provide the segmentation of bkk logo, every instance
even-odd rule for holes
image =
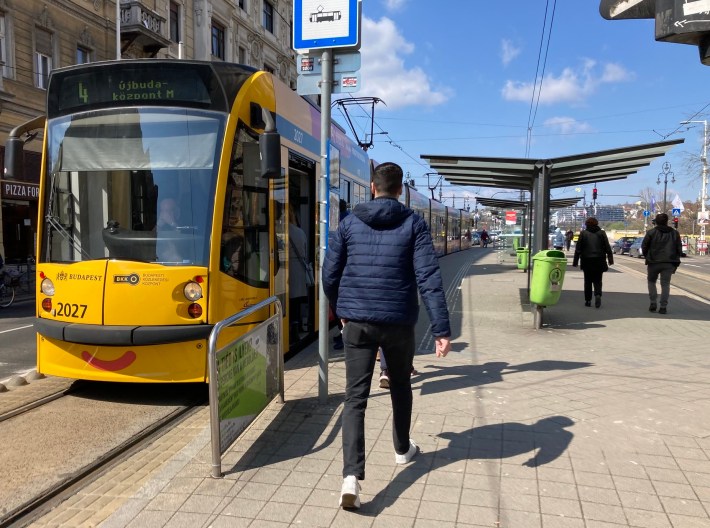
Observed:
[[[113,278],[114,283],[124,283],[132,285],[136,285],[140,282],[140,278],[138,274],[133,273],[129,275],[115,275]]]

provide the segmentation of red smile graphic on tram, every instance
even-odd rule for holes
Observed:
[[[133,351],[127,351],[120,357],[114,360],[102,360],[92,356],[86,351],[82,351],[82,358],[90,365],[100,370],[115,372],[124,369],[131,365],[135,360],[137,356]]]

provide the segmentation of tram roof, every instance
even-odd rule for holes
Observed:
[[[554,188],[624,179],[663,155],[674,146],[684,142],[683,138],[673,140],[546,159],[508,158],[427,154],[419,156],[435,171],[451,184],[487,187],[508,188],[532,191],[537,173],[544,164],[548,167],[550,175],[550,188]]]
[[[488,207],[515,209],[524,209],[529,207],[529,202],[525,201],[500,199],[481,197],[477,197],[476,202],[481,205]],[[571,198],[550,199],[550,208],[557,209],[573,206],[581,199],[578,197],[569,197]]]

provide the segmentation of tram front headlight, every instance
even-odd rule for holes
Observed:
[[[55,293],[55,287],[52,280],[48,278],[44,278],[41,283],[41,292],[45,295],[49,296],[53,296]]]
[[[193,302],[203,298],[202,287],[196,282],[191,281],[186,284],[184,288],[184,295],[186,299]]]

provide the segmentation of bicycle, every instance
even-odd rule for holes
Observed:
[[[14,279],[10,276],[8,272],[4,270],[0,270],[0,308],[5,308],[10,306],[14,300],[15,296]]]

